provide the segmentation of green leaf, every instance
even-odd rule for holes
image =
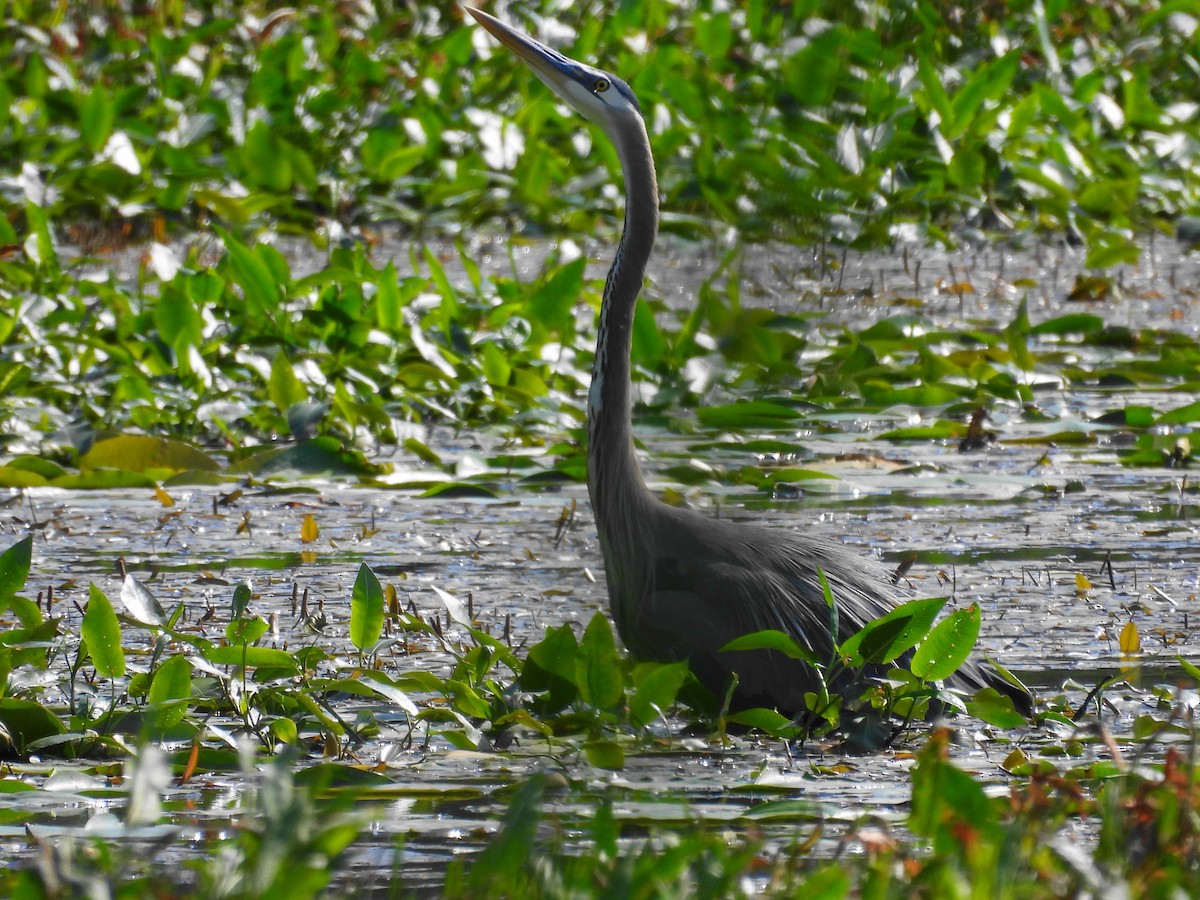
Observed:
[[[780,738],[789,738],[800,732],[795,724],[787,717],[775,710],[762,708],[743,709],[726,717],[727,722],[753,728],[773,737]]]
[[[697,419],[708,428],[736,430],[779,427],[786,428],[789,423],[800,417],[800,412],[794,408],[778,403],[762,400],[748,402],[705,407],[696,410]]]
[[[536,773],[519,786],[505,813],[495,837],[475,860],[470,868],[469,881],[471,888],[465,891],[466,895],[482,896],[493,895],[495,884],[511,884],[524,869],[537,843],[536,838],[546,777]]]
[[[918,754],[918,761],[912,771],[912,799],[908,824],[913,833],[922,837],[934,838],[943,833],[948,842],[954,839],[952,830],[955,823],[968,823],[975,832],[995,824],[995,815],[982,786],[969,775],[951,764],[945,756],[944,738],[933,737]]]
[[[172,439],[130,434],[98,440],[79,460],[80,470],[102,469],[114,469],[126,472],[144,472],[151,470],[184,471],[188,470],[215,471],[220,466],[211,456],[188,443]]]
[[[108,490],[130,488],[144,488],[152,490],[157,486],[155,480],[149,476],[140,473],[108,468],[98,468],[79,473],[69,473],[54,479],[52,486],[70,490]]]
[[[545,637],[529,650],[526,664],[523,668],[520,679],[521,687],[526,690],[535,691],[546,690],[551,686],[546,676],[554,676],[573,685],[575,681],[576,661],[579,655],[578,643],[570,626],[565,624],[559,627],[547,629]]]
[[[97,84],[81,99],[79,111],[80,117],[80,133],[92,153],[98,153],[105,145],[112,132],[115,115],[114,104],[110,92],[102,85]]]
[[[1183,657],[1177,655],[1177,658],[1182,668],[1189,675],[1200,685],[1200,668]]]
[[[0,702],[0,734],[8,734],[18,754],[23,755],[29,745],[41,740],[68,733],[66,727],[53,711],[33,701],[11,698],[2,698]]]
[[[231,621],[227,626],[225,632],[227,641],[232,645],[253,645],[268,631],[270,627],[268,622],[260,616],[253,616],[249,617],[239,617]]]
[[[582,256],[558,268],[545,283],[528,300],[525,313],[538,333],[546,333],[560,338],[573,336],[575,308],[583,291],[583,286],[586,258]]]
[[[1008,729],[1017,728],[1027,724],[1026,718],[1016,710],[1012,698],[999,692],[994,687],[979,690],[973,698],[966,702],[966,707],[969,714],[996,727]]]
[[[647,725],[660,719],[672,706],[681,687],[688,676],[689,670],[686,661],[667,664],[646,663],[638,666],[634,673],[636,689],[629,703],[631,717],[638,724]]]
[[[910,669],[915,676],[929,681],[937,681],[949,677],[965,662],[974,647],[980,629],[981,613],[977,603],[967,608],[955,611],[935,626],[914,654]]]
[[[191,666],[184,656],[170,656],[154,672],[147,699],[155,727],[161,730],[165,730],[174,726],[185,716],[192,693]]]
[[[154,313],[154,322],[160,336],[165,343],[179,351],[190,346],[199,345],[203,338],[203,320],[190,296],[173,284],[165,287],[155,306]]]
[[[248,313],[255,318],[270,317],[282,298],[282,287],[275,279],[266,263],[251,249],[230,234],[217,230],[223,238],[233,279],[242,290]]]
[[[234,591],[231,606],[231,619],[235,620],[242,617],[245,613],[252,598],[252,588],[248,582],[243,581],[236,585]]]
[[[25,587],[30,569],[32,549],[32,537],[30,534],[0,554],[0,609],[4,608],[15,595]]]
[[[924,639],[938,614],[947,602],[947,598],[926,598],[907,602],[869,623],[841,644],[841,653],[851,666],[890,663]]]
[[[584,702],[598,709],[607,709],[619,703],[624,693],[624,683],[620,663],[608,618],[603,612],[596,612],[590,621],[579,644],[579,653],[576,663],[575,680]]]
[[[275,356],[272,362],[270,377],[268,383],[268,397],[279,413],[287,413],[289,408],[308,399],[308,391],[296,375],[293,366],[282,349]]]
[[[1100,332],[1104,329],[1104,319],[1099,316],[1088,314],[1070,314],[1053,318],[1040,323],[1030,329],[1029,333],[1035,335],[1056,335],[1061,336],[1071,334],[1091,335]]]
[[[207,661],[215,665],[226,665],[240,667],[267,667],[294,672],[298,671],[298,665],[293,654],[285,650],[260,646],[227,645],[207,647],[203,650],[202,655]]]
[[[366,652],[378,642],[382,633],[384,621],[385,605],[383,589],[376,575],[366,563],[362,562],[352,591],[350,623],[350,638],[353,645],[361,652]]]
[[[762,630],[737,638],[720,648],[720,652],[729,652],[759,650],[774,650],[782,653],[792,659],[803,660],[815,666],[821,663],[810,649],[799,644],[787,634],[776,630]]]
[[[667,344],[658,328],[653,311],[645,300],[639,298],[636,304],[633,326],[631,357],[634,364],[654,369],[659,366],[667,349]]]
[[[81,626],[81,634],[87,645],[89,655],[97,672],[104,678],[113,679],[123,676],[126,670],[120,625],[113,607],[108,598],[94,583],[89,588],[89,597]]]
[[[482,367],[485,378],[489,384],[499,387],[507,385],[511,376],[512,368],[504,351],[495,342],[489,342],[483,345],[482,362]]]
[[[622,746],[617,742],[610,740],[596,740],[583,743],[583,748],[586,758],[591,765],[608,770],[619,770],[623,768],[625,756]]]
[[[1200,421],[1200,400],[1168,411],[1158,417],[1156,424],[1183,424]]]

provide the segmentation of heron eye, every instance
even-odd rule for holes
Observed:
[[[600,77],[595,83],[594,90],[597,93],[602,93],[608,90],[610,84],[608,80]]]

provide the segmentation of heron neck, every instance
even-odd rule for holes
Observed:
[[[622,235],[606,281],[599,321],[597,343],[588,398],[588,484],[593,507],[602,535],[612,514],[632,513],[650,499],[635,453],[631,421],[631,348],[635,307],[658,229],[658,187],[648,137],[639,118],[636,130],[609,135],[616,146],[624,175],[626,191],[625,221]]]

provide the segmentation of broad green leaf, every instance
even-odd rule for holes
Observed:
[[[609,740],[596,740],[583,743],[583,749],[588,762],[595,767],[610,770],[619,770],[623,768],[625,758],[624,751],[621,745],[615,741]]]
[[[146,625],[161,626],[166,618],[166,613],[157,599],[144,585],[130,574],[123,581],[120,596],[121,601],[130,616],[137,621]]]
[[[0,610],[18,593],[25,588],[31,564],[32,546],[32,536],[28,535],[0,554]]]
[[[561,338],[568,338],[574,335],[575,308],[583,291],[583,286],[586,258],[582,256],[558,268],[545,283],[528,300],[525,313],[538,334],[548,334]]]
[[[154,315],[155,325],[163,342],[179,351],[189,346],[200,344],[203,338],[203,320],[194,303],[185,291],[178,289],[173,283],[165,287],[155,306]]]
[[[148,470],[170,470],[177,471],[190,470],[215,471],[220,466],[211,456],[188,443],[170,439],[131,434],[107,438],[96,442],[79,460],[81,470],[106,468],[130,472],[144,472]]]
[[[489,342],[483,345],[482,358],[482,369],[487,382],[493,386],[500,387],[507,385],[511,375],[512,368],[504,351],[494,342]]]
[[[361,563],[352,592],[350,622],[350,638],[353,645],[362,652],[368,651],[379,641],[383,628],[385,613],[384,591],[378,579],[367,563]]]
[[[185,656],[170,656],[155,670],[148,695],[148,702],[152,704],[162,704],[172,701],[191,699],[191,667]]]
[[[202,653],[203,658],[215,665],[223,665],[241,667],[267,667],[296,672],[298,668],[294,655],[288,651],[269,647],[237,645],[225,645],[205,648]]]
[[[853,666],[890,663],[925,638],[938,614],[947,602],[947,598],[925,598],[907,602],[869,623],[841,644],[841,654]]]
[[[571,684],[575,683],[576,661],[579,655],[579,649],[577,640],[569,625],[564,625],[547,629],[545,637],[529,650],[527,661],[521,673],[520,682],[523,689],[534,691],[546,690],[550,685],[545,676],[552,675]]]
[[[45,486],[48,482],[46,478],[38,473],[22,469],[18,469],[11,466],[0,466],[0,487],[20,489]]]
[[[179,723],[185,716],[192,693],[191,667],[185,656],[170,656],[155,671],[147,697],[148,707],[155,728],[162,730],[168,729]]]
[[[0,734],[6,734],[11,740],[13,747],[18,754],[25,754],[29,745],[41,740],[68,733],[66,727],[54,712],[41,704],[33,701],[13,698],[0,698]]]
[[[98,674],[105,678],[112,679],[124,676],[126,667],[120,625],[113,607],[108,598],[94,583],[89,588],[89,597],[81,626],[81,634],[87,645],[89,655]]]
[[[913,674],[928,681],[937,681],[949,677],[965,662],[973,649],[980,629],[981,615],[977,603],[967,608],[956,610],[936,625],[914,654],[910,668]]]
[[[696,415],[701,423],[710,428],[738,430],[743,428],[750,429],[756,428],[785,427],[801,415],[797,409],[769,401],[752,401],[748,402],[697,408]]]
[[[667,344],[658,328],[653,311],[645,300],[639,299],[635,307],[631,355],[634,364],[652,369],[659,366],[667,349]]]
[[[966,707],[969,714],[996,727],[1008,729],[1017,728],[1027,724],[1025,717],[1015,709],[1012,698],[999,692],[994,688],[984,688],[977,692],[974,697],[966,702]]]
[[[995,824],[995,814],[981,784],[951,763],[944,753],[944,740],[934,736],[918,754],[918,761],[912,770],[912,797],[908,825],[912,832],[920,837],[933,838],[943,833],[949,841],[956,823],[969,825],[973,833]]]
[[[101,84],[97,84],[81,98],[79,106],[80,122],[80,133],[88,147],[94,153],[99,152],[105,145],[112,132],[115,116],[113,99],[109,89]]]
[[[279,413],[286,413],[289,408],[308,399],[308,392],[304,385],[295,374],[293,367],[286,354],[282,350],[274,356],[268,386],[268,397]]]
[[[774,709],[753,708],[736,712],[726,717],[727,722],[753,728],[773,737],[787,738],[792,736],[800,731],[791,720]]]
[[[755,650],[775,650],[791,658],[805,661],[815,666],[821,663],[810,649],[799,644],[787,634],[777,630],[763,630],[736,638],[719,649],[723,652],[748,651]]]
[[[621,701],[624,690],[624,680],[610,624],[605,614],[597,611],[590,621],[579,644],[579,655],[577,659],[575,680],[584,702],[598,709],[611,708]]]
[[[1184,424],[1200,421],[1200,400],[1168,411],[1158,417],[1156,424]]]
[[[242,616],[231,621],[227,626],[225,632],[227,641],[232,645],[253,645],[268,632],[270,627],[268,622],[260,616]]]
[[[689,670],[686,661],[668,664],[659,664],[649,663],[638,666],[634,674],[636,688],[629,702],[631,716],[638,724],[647,725],[660,719],[672,706],[680,689],[687,677]]]
[[[1033,326],[1030,330],[1030,334],[1039,335],[1064,335],[1075,334],[1088,335],[1097,333],[1103,330],[1105,322],[1102,317],[1089,314],[1069,314],[1050,319]]]
[[[266,263],[251,249],[228,233],[222,233],[231,272],[234,280],[242,290],[248,313],[255,318],[271,317],[283,296],[282,287],[275,279]]]
[[[98,468],[78,473],[69,473],[54,479],[51,486],[71,490],[109,490],[129,488],[146,488],[152,490],[158,485],[154,478],[140,473],[107,468]]]

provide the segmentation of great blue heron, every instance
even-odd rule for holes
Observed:
[[[830,615],[817,570],[823,572],[838,604],[840,642],[897,605],[897,597],[882,566],[829,541],[797,532],[733,523],[660,502],[647,488],[634,450],[631,419],[631,334],[635,307],[657,232],[659,210],[656,174],[646,128],[637,99],[622,78],[568,58],[485,13],[468,7],[470,14],[576,111],[601,128],[617,149],[626,188],[625,225],[604,288],[587,410],[588,487],[604,559],[611,611],[622,640],[635,659],[658,661],[688,660],[697,678],[719,696],[731,673],[738,675],[736,706],[770,706],[792,715],[805,712],[804,692],[817,688],[816,671],[774,650],[721,652],[721,648],[737,637],[769,628],[782,631],[826,660],[831,654]],[[991,685],[1012,697],[1023,713],[1032,712],[1029,694],[970,661],[950,679],[953,686],[969,690]]]

